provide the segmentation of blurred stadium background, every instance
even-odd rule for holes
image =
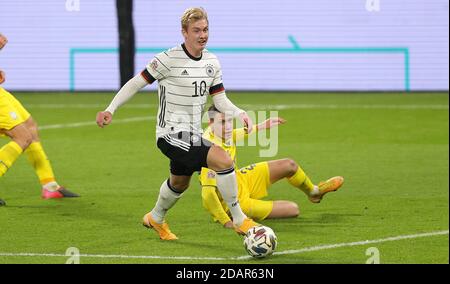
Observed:
[[[449,63],[448,0],[417,1],[350,0],[344,1],[319,0],[315,1],[203,1],[156,1],[133,0],[133,18],[136,42],[136,72],[140,71],[155,53],[181,43],[180,16],[187,6],[202,6],[208,11],[211,31],[208,48],[219,56],[224,70],[225,87],[229,90],[333,91],[447,91],[449,84],[448,77]],[[61,91],[116,90],[120,87],[118,55],[119,43],[116,1],[51,0],[35,1],[10,1],[2,0],[0,6],[2,15],[0,19],[1,32],[7,36],[10,42],[2,53],[0,58],[3,70],[7,71],[8,80],[4,87],[10,90],[42,91],[55,90]]]

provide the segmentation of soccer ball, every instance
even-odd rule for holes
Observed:
[[[271,255],[275,251],[277,244],[277,238],[275,234],[272,229],[266,226],[257,226],[250,229],[247,233],[244,239],[244,246],[247,252],[253,257],[258,258],[262,258]]]

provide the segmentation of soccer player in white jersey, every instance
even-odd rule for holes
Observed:
[[[209,34],[207,12],[202,8],[189,8],[184,13],[181,19],[182,34],[184,38],[184,43],[178,46],[158,54],[154,57],[142,72],[131,79],[122,87],[106,110],[98,113],[96,120],[100,127],[110,124],[115,111],[142,88],[158,80],[159,109],[157,116],[156,134],[158,147],[170,160],[170,178],[162,183],[158,199],[154,208],[144,216],[143,222],[146,227],[155,229],[162,240],[174,240],[178,238],[171,232],[164,218],[167,212],[177,201],[188,187],[193,173],[200,171],[202,167],[210,168],[217,173],[217,186],[232,215],[236,232],[243,235],[252,227],[259,225],[242,213],[237,196],[237,184],[233,161],[223,149],[202,138],[202,131],[201,119],[208,95],[211,95],[215,106],[222,112],[240,119],[251,133],[252,127],[252,122],[246,112],[238,108],[227,98],[222,81],[222,74],[220,64],[216,56],[205,49]]]

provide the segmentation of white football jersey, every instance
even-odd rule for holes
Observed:
[[[220,64],[216,56],[205,49],[202,53],[202,57],[196,58],[189,54],[183,44],[158,54],[149,63],[146,68],[151,77],[143,71],[143,76],[149,81],[158,80],[158,85],[159,107],[157,118],[156,134],[157,138],[161,137],[170,133],[175,133],[181,131],[186,131],[201,134],[202,130],[201,119],[207,100],[208,95],[223,92],[222,75]]]

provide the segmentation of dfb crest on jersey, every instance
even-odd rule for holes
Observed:
[[[213,65],[209,64],[205,66],[206,72],[206,74],[210,77],[214,77],[215,73],[215,71],[213,67]]]

